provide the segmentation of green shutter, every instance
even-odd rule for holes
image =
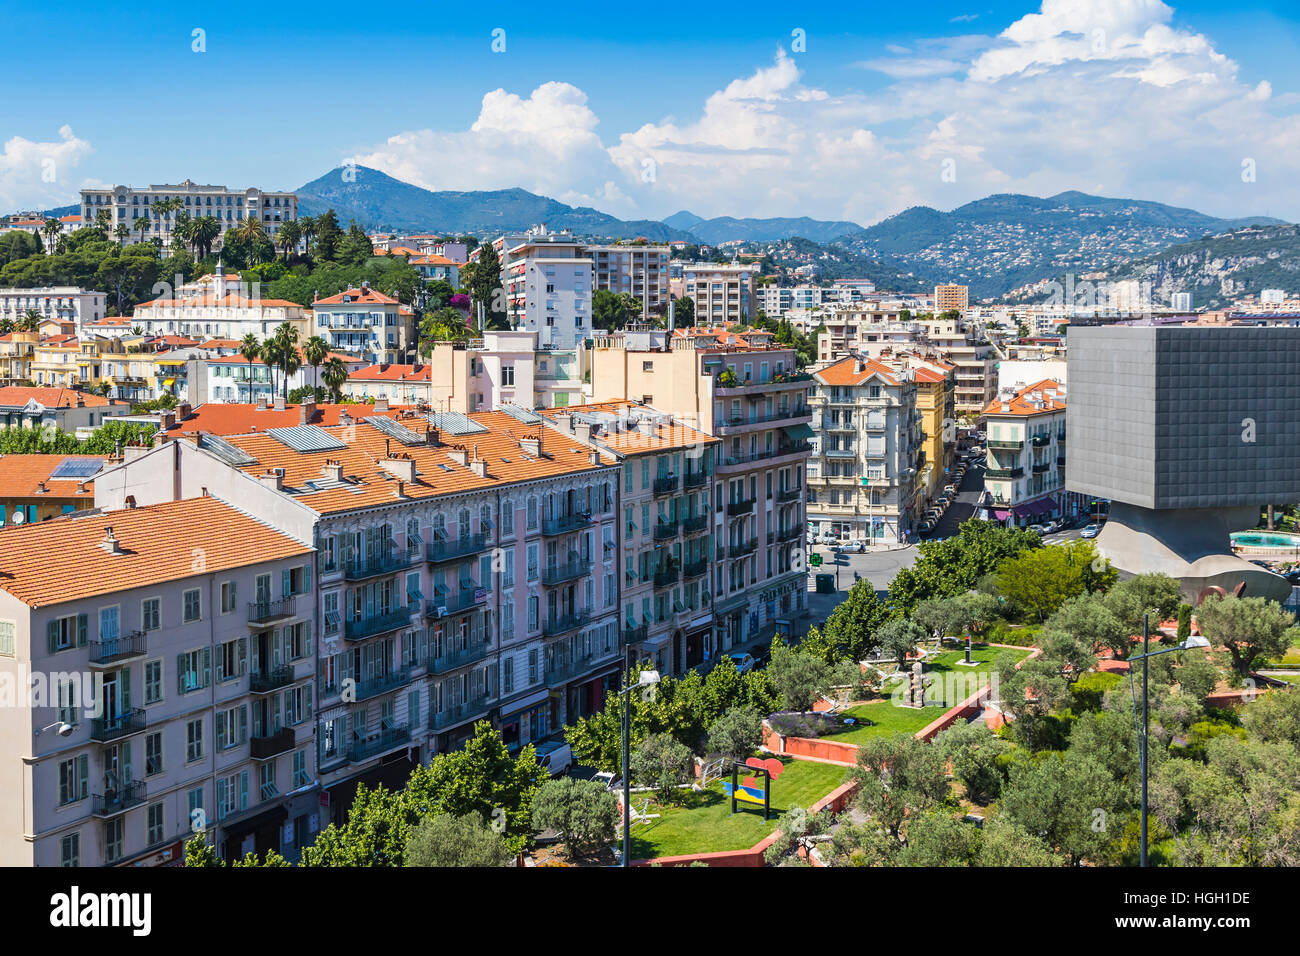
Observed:
[[[247,717],[248,719],[247,705],[241,705],[238,712],[239,718],[239,722],[237,742],[242,744],[248,740],[248,734]]]
[[[56,653],[58,649],[58,643],[59,623],[57,619],[53,619],[48,622],[47,629],[47,636],[48,652],[52,655]]]
[[[247,638],[240,638],[238,642],[237,659],[238,675],[243,676],[247,671],[247,647],[248,643]]]
[[[177,655],[177,670],[178,694],[184,694],[186,690],[185,674],[186,664],[185,665],[186,655],[182,653]]]
[[[205,688],[211,685],[211,647],[205,647],[202,651],[202,665],[201,682],[200,686]]]
[[[303,588],[304,593],[310,593],[312,585],[312,564],[310,560],[303,568],[304,573]]]
[[[88,794],[88,755],[82,754],[77,757],[76,767],[77,777],[77,784],[76,799],[84,799]]]
[[[230,744],[226,724],[226,716],[225,711],[218,710],[215,715],[215,727],[216,745],[219,750],[223,749]]]
[[[122,705],[124,713],[129,713],[131,709],[130,676],[130,670],[124,667],[121,672],[121,685]]]
[[[282,596],[288,597],[291,593],[291,574],[290,570],[286,569],[282,571]]]
[[[86,646],[87,642],[88,618],[86,613],[77,614],[77,646]]]
[[[311,719],[313,715],[313,685],[309,683],[304,685],[304,703],[305,701],[304,715],[306,719]]]

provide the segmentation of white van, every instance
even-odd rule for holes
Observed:
[[[542,768],[552,776],[557,776],[567,772],[573,767],[573,758],[570,745],[563,741],[547,741],[534,745],[538,761]]]

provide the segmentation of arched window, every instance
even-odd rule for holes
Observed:
[[[458,518],[458,534],[461,539],[468,538],[470,534],[470,513],[467,508],[463,508],[459,511]]]
[[[481,532],[486,533],[493,527],[492,518],[491,519],[492,510],[490,504],[483,504],[480,509],[480,528]]]
[[[531,495],[527,500],[527,506],[526,525],[528,530],[535,530],[538,526],[537,503],[537,498]]]
[[[513,535],[513,530],[514,510],[512,501],[507,500],[502,502],[500,515],[501,519],[501,535]]]
[[[435,540],[441,539],[445,539],[446,535],[445,526],[445,519],[443,514],[441,512],[434,514],[432,525],[432,535]]]

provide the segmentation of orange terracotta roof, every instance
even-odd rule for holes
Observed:
[[[255,403],[205,403],[193,409],[190,415],[167,430],[168,434],[187,435],[201,431],[218,436],[241,435],[263,432],[271,428],[295,426],[300,423],[300,405],[288,403],[283,411],[272,407],[259,409]],[[413,410],[412,406],[391,406],[387,412],[377,412],[367,404],[322,404],[316,406],[309,424],[324,426],[337,425],[344,410],[355,419],[372,416],[395,417],[399,412]]]
[[[69,215],[58,218],[60,222],[65,222],[69,223],[74,222],[81,222],[83,218],[79,215]]]
[[[650,434],[628,426],[629,422],[647,415],[659,417],[668,414],[648,406],[627,399],[605,402],[538,410],[539,415],[557,424],[560,416],[566,413],[602,412],[618,416],[622,421],[619,431],[608,431],[602,428],[593,430],[593,439],[611,450],[630,455],[674,450],[720,443],[721,440],[674,420],[669,424],[656,424]]]
[[[442,255],[432,254],[418,255],[410,260],[410,264],[414,265],[449,266],[455,266],[459,264],[454,261]]]
[[[313,308],[321,305],[344,304],[344,296],[349,297],[349,304],[359,303],[364,304],[398,304],[397,300],[389,297],[371,288],[365,289],[350,289],[332,296],[320,299],[313,303]]]
[[[370,365],[351,372],[348,377],[350,380],[365,381],[418,382],[432,382],[432,365],[388,364],[390,365]]]
[[[364,406],[351,406],[357,424],[325,428],[330,435],[348,444],[345,449],[316,452],[298,452],[269,435],[229,436],[225,439],[259,460],[257,464],[240,469],[254,476],[264,474],[271,468],[284,468],[284,488],[295,500],[323,515],[398,502],[396,478],[378,463],[390,449],[408,455],[415,462],[416,481],[403,484],[406,500],[430,499],[449,494],[499,489],[508,484],[597,470],[610,465],[590,463],[591,449],[548,428],[527,426],[504,412],[472,413],[467,417],[489,429],[485,432],[455,436],[444,433],[440,445],[400,445],[375,428],[359,420],[372,414]],[[486,475],[481,477],[451,458],[457,444],[486,462]],[[326,462],[340,461],[345,483],[313,489],[308,482],[324,482]],[[422,431],[430,425],[425,417],[413,413],[396,419],[410,429]],[[520,445],[521,438],[541,434],[542,456],[528,454]]]
[[[62,408],[75,406],[79,398],[85,406],[99,407],[114,404],[122,404],[92,393],[57,387],[43,387],[7,386],[0,388],[0,406],[22,406],[32,399],[47,408]]]
[[[104,456],[61,455],[57,454],[0,454],[0,500],[11,500],[19,498],[46,499],[81,499],[93,503],[93,480],[69,479],[50,479],[49,474],[62,462],[67,459],[106,461]],[[41,493],[38,485],[45,481],[46,491]]]
[[[300,304],[289,300],[245,297],[233,292],[221,297],[202,295],[184,298],[158,299],[136,305],[135,310],[168,307],[191,308],[214,307],[244,308],[281,307],[303,308]]]
[[[194,498],[164,504],[106,512],[77,513],[33,525],[11,527],[0,531],[0,588],[31,607],[43,607],[134,588],[194,577],[194,549],[201,549],[206,574],[309,554],[312,550],[214,498]],[[100,547],[111,526],[122,553],[112,555]]]
[[[919,382],[923,382],[936,383],[945,381],[947,377],[943,372],[922,366],[913,368],[915,379]]]
[[[1005,400],[996,398],[983,409],[982,415],[1019,415],[1024,416],[1042,414],[1054,411],[1063,411],[1066,407],[1066,401],[1061,395],[1064,391],[1064,387],[1052,379],[1045,379],[1019,390],[1012,398]],[[1035,407],[1033,393],[1037,393],[1037,399],[1041,407]],[[1008,408],[1003,410],[1004,403]]]
[[[847,357],[822,369],[815,373],[815,378],[823,384],[833,386],[855,386],[864,384],[872,378],[878,376],[891,385],[899,384],[898,372],[875,359]],[[862,366],[861,371],[857,370],[858,363]]]

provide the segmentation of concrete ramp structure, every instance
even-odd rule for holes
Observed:
[[[1229,532],[1255,526],[1261,506],[1300,501],[1300,328],[1278,327],[1113,326],[1068,328],[1067,489],[1112,500],[1110,517],[1096,544],[1123,576],[1160,571],[1181,579],[1185,598],[1196,604],[1209,588],[1284,601],[1291,586],[1282,578],[1232,554]]]

